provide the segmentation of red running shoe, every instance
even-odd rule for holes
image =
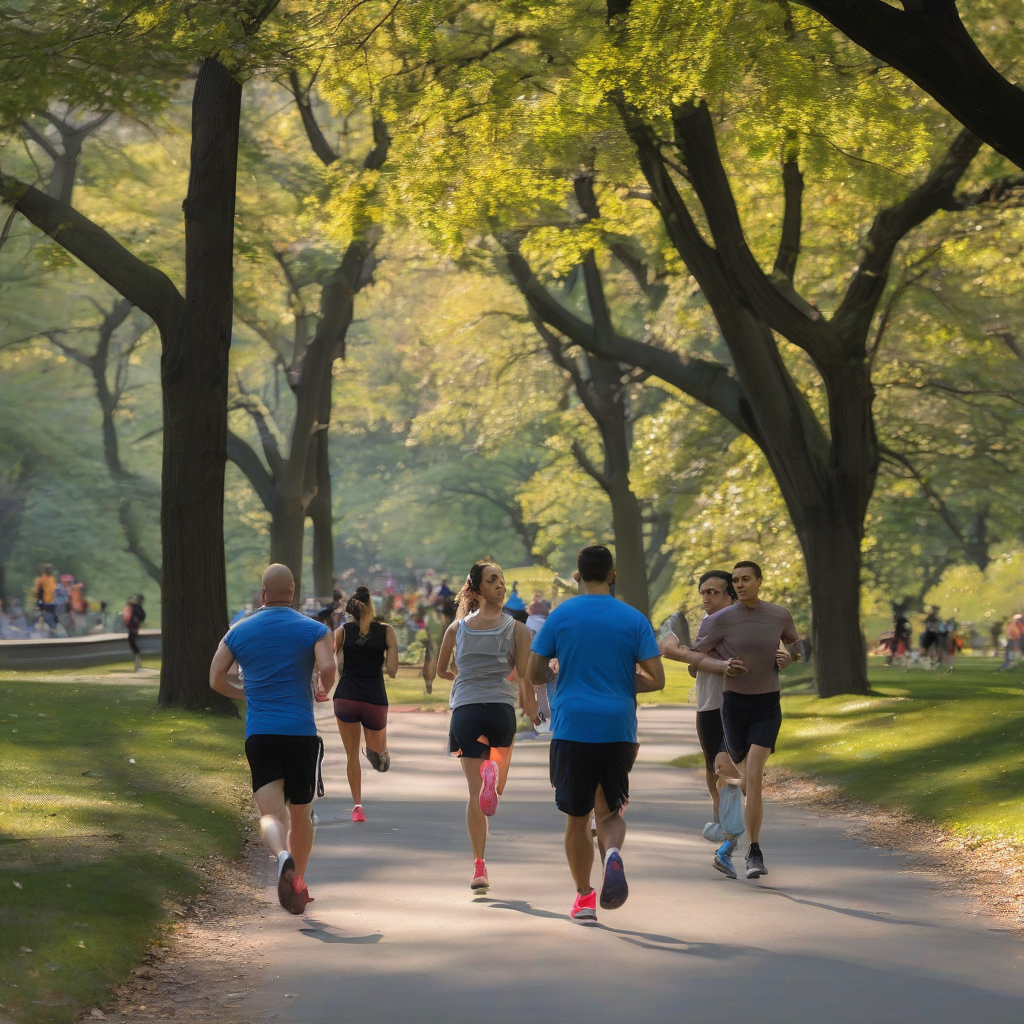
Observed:
[[[485,861],[481,857],[474,860],[474,875],[471,884],[471,889],[478,892],[486,892],[489,888],[489,881]]]
[[[577,893],[570,915],[572,920],[584,922],[597,920],[596,906],[596,890],[591,890],[591,892],[585,895]]]
[[[354,822],[365,822],[366,820],[361,804],[357,804],[353,809],[351,816],[351,820]]]
[[[307,905],[314,901],[309,892],[303,877],[295,875],[291,883],[294,894],[294,901],[293,906],[288,908],[290,912],[296,915],[303,913]]]
[[[479,797],[479,801],[482,812],[487,816],[493,816],[496,812],[498,805],[498,795],[496,789],[499,773],[498,764],[493,760],[486,760],[481,765],[480,772],[483,782]]]

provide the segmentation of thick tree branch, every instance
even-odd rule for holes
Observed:
[[[802,201],[804,186],[804,180],[795,155],[784,160],[782,176],[784,196],[784,210],[782,230],[772,275],[792,285],[801,246],[802,222]]]
[[[599,470],[590,459],[581,445],[578,440],[573,440],[571,447],[572,454],[578,464],[603,490],[608,491],[610,488],[610,482],[607,476]]]
[[[908,233],[939,210],[950,208],[954,201],[954,189],[981,147],[981,140],[968,131],[963,129],[952,143],[944,157],[929,174],[925,181],[898,203],[879,212],[869,230],[861,260],[844,297],[831,320],[832,327],[851,345],[862,345],[887,281],[890,264],[896,247]]]
[[[685,103],[673,109],[673,124],[677,143],[706,216],[720,258],[738,286],[739,296],[753,311],[774,329],[805,350],[820,365],[834,361],[840,354],[840,343],[817,310],[794,291],[786,277],[781,288],[764,272],[748,247],[727,174],[721,160],[710,112],[704,101]]]
[[[757,440],[759,433],[741,386],[722,364],[700,359],[684,359],[675,353],[615,333],[605,346],[596,336],[592,327],[558,302],[536,278],[519,250],[518,241],[506,234],[501,240],[512,276],[536,317],[587,351],[631,365],[641,367],[721,414],[740,431]]]
[[[148,314],[165,336],[177,333],[184,311],[184,299],[169,278],[162,272],[134,256],[103,229],[70,207],[19,180],[0,171],[0,199],[15,208],[32,223],[81,261],[122,295]]]
[[[227,458],[235,464],[244,474],[268,511],[272,511],[276,500],[275,482],[273,476],[267,471],[253,448],[240,436],[229,430],[227,436]]]
[[[1003,77],[986,59],[961,21],[955,0],[903,0],[902,10],[882,0],[794,0],[822,15],[864,49],[906,75],[950,112],[975,135],[1024,169],[1024,91]]]
[[[282,456],[276,439],[263,412],[255,402],[243,398],[233,406],[248,413],[256,426],[267,461],[273,478],[277,481],[281,479],[285,469],[285,462]]]
[[[303,88],[300,83],[297,72],[293,70],[288,75],[289,88],[295,99],[307,137],[314,153],[326,167],[330,165],[339,159],[338,154],[328,142],[316,121],[310,102],[310,94],[311,86]]]

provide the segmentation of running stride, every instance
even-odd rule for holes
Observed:
[[[341,678],[334,696],[334,711],[347,757],[347,775],[354,805],[351,816],[354,822],[365,822],[365,816],[361,802],[360,727],[365,739],[364,753],[373,768],[380,773],[388,771],[391,762],[386,739],[388,700],[384,678],[384,669],[392,680],[398,671],[398,650],[397,637],[391,625],[375,622],[370,592],[365,586],[360,586],[346,604],[346,611],[356,621],[344,623],[335,631],[334,644]]]
[[[282,564],[271,564],[262,575],[262,609],[231,627],[216,651],[210,669],[210,688],[231,698],[247,700],[245,753],[250,766],[253,795],[260,813],[260,829],[264,842],[278,860],[278,895],[281,905],[295,915],[301,914],[312,899],[303,877],[313,844],[312,801],[322,793],[319,770],[324,748],[314,721],[313,698],[324,703],[335,681],[335,664],[329,629],[292,608],[295,586],[291,571]],[[236,661],[242,671],[243,682],[232,681],[227,675]],[[310,684],[314,667],[319,671],[315,687]]]
[[[490,886],[484,856],[488,830],[487,817],[494,814],[505,785],[516,731],[516,705],[521,703],[528,717],[537,725],[539,721],[533,688],[524,682],[529,654],[531,631],[502,611],[506,589],[501,567],[483,560],[473,566],[459,595],[456,621],[446,630],[438,657],[437,673],[442,679],[454,680],[449,703],[452,710],[449,735],[449,751],[459,757],[468,783],[467,827],[474,857],[474,872],[470,887],[477,891],[486,891]],[[518,687],[508,680],[514,668],[518,677]],[[454,653],[455,672],[449,667]]]

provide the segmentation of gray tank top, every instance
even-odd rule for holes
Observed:
[[[465,620],[458,620],[455,655],[457,674],[451,690],[449,706],[453,709],[468,704],[497,703],[515,706],[518,701],[518,689],[506,679],[512,670],[508,657],[515,645],[514,635],[515,621],[509,616],[498,626],[487,630],[475,630],[466,626]]]

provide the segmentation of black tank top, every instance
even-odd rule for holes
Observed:
[[[367,635],[361,637],[358,623],[344,623],[343,661],[341,678],[334,697],[386,706],[388,702],[384,680],[383,667],[387,649],[387,627],[384,623],[372,622]]]

